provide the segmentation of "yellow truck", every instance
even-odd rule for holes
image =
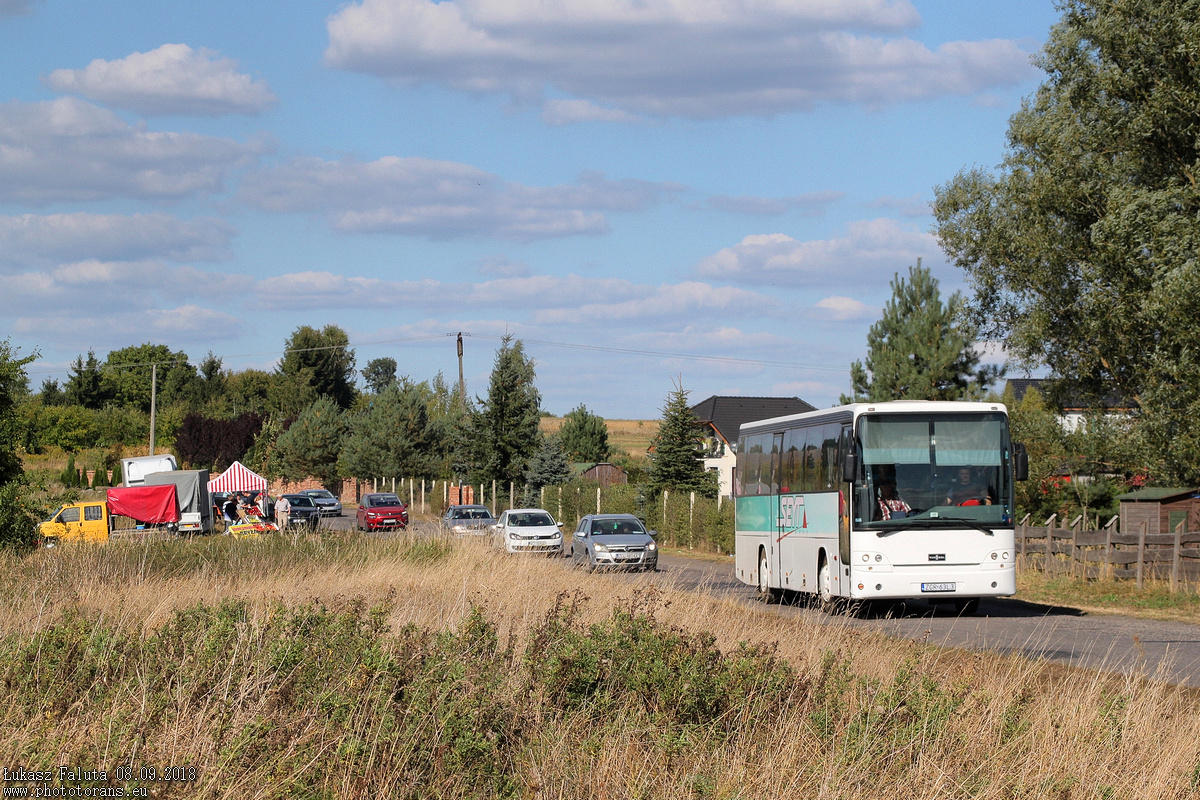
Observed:
[[[138,538],[156,530],[175,533],[181,518],[175,484],[107,489],[106,498],[69,504],[60,507],[50,519],[39,524],[37,531],[41,540],[49,547],[66,541],[107,542],[111,538]]]

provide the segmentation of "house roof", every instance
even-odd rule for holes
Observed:
[[[1200,494],[1197,489],[1159,487],[1150,487],[1117,496],[1117,501],[1130,502],[1154,502],[1196,494]]]
[[[1029,389],[1035,389],[1048,401],[1053,401],[1052,380],[1038,378],[1026,378],[1022,379],[1008,379],[1005,386],[1012,389],[1015,402],[1020,402]],[[1099,408],[1112,411],[1130,411],[1137,408],[1137,404],[1126,398],[1119,392],[1113,391],[1104,396],[1100,401]],[[1070,391],[1061,396],[1060,407],[1062,411],[1083,411],[1096,407]]]
[[[814,406],[797,397],[746,397],[713,395],[690,408],[699,423],[710,425],[727,445],[737,440],[740,427],[743,423],[817,410]]]

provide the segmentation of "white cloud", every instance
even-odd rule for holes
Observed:
[[[631,123],[643,121],[641,117],[621,110],[599,106],[586,100],[572,99],[549,99],[543,105],[542,120],[551,125],[564,125],[582,122],[610,122]]]
[[[12,327],[17,333],[37,336],[40,341],[54,342],[68,351],[79,342],[86,342],[98,352],[126,346],[133,341],[143,341],[148,338],[161,343],[177,342],[187,337],[199,337],[206,341],[234,339],[243,333],[244,323],[237,316],[196,305],[189,304],[172,308],[150,309],[136,315],[98,306],[89,306],[77,312],[53,310],[41,315],[26,314],[16,318]]]
[[[558,99],[547,104],[547,119],[558,124],[606,113],[703,118],[744,114],[768,115],[806,109],[823,101],[875,106],[949,95],[972,96],[1016,84],[1032,75],[1028,54],[1009,40],[946,43],[934,49],[898,34],[921,23],[918,14],[907,0],[617,0],[596,0],[586,3],[553,3],[540,0],[363,0],[339,9],[327,22],[330,42],[325,54],[326,64],[404,83],[438,82],[464,91],[502,93],[524,100],[536,100],[553,91],[581,102],[573,107]]]
[[[194,260],[219,260],[229,256],[229,244],[234,231],[231,225],[219,219],[182,220],[165,214],[116,215],[112,214],[70,213],[72,214],[0,216],[0,270],[7,264],[23,265],[91,258],[105,260],[134,260],[146,258],[163,258],[175,261]]]
[[[829,318],[835,321],[848,321],[862,319],[871,311],[867,305],[860,301],[853,298],[837,296],[824,298],[816,303],[817,308],[827,312]]]
[[[523,241],[572,235],[604,233],[609,229],[603,211],[636,211],[657,203],[663,197],[679,190],[676,186],[632,180],[613,181],[597,173],[586,173],[573,184],[548,187],[535,187],[503,182],[498,176],[466,164],[417,158],[386,157],[367,163],[348,158],[334,163],[308,156],[280,166],[251,172],[242,181],[242,197],[246,202],[271,211],[316,213],[327,216],[337,230],[345,232],[389,232],[443,239],[467,237],[493,237]]]
[[[737,245],[722,250],[700,261],[695,271],[703,277],[759,283],[784,283],[814,285],[841,283],[853,276],[876,278],[901,270],[921,258],[937,260],[943,257],[934,237],[917,229],[900,225],[890,218],[851,222],[844,237],[824,240],[800,241],[781,233],[748,235]]]
[[[110,61],[95,59],[83,70],[57,69],[45,79],[48,84],[59,91],[78,94],[109,105],[132,110],[145,115],[196,115],[213,116],[232,113],[255,114],[273,105],[277,100],[265,83],[238,71],[238,63],[206,48],[195,50],[184,43],[163,45],[149,52],[137,52],[123,58]]]
[[[245,165],[269,149],[266,141],[243,142],[191,133],[147,131],[143,126],[131,126],[110,111],[76,98],[67,97],[45,102],[13,102],[0,104],[0,200],[39,204],[61,201],[81,201],[125,197],[154,200],[176,200],[193,194],[220,191],[229,172]]]
[[[708,199],[709,206],[720,211],[762,216],[779,216],[791,210],[798,210],[802,216],[819,216],[825,213],[828,207],[842,198],[845,193],[832,191],[822,191],[780,198],[766,198],[743,196],[715,196]]]
[[[719,322],[733,314],[755,318],[778,311],[777,301],[754,292],[691,281],[653,286],[618,278],[593,278],[576,275],[558,276],[544,275],[504,277],[478,283],[458,284],[429,279],[417,281],[393,281],[321,272],[302,272],[276,276],[256,282],[257,305],[270,309],[296,311],[346,308],[377,309],[394,307],[401,298],[407,308],[444,309],[451,300],[455,306],[501,313],[510,321],[544,325],[579,325],[591,327],[620,323],[626,332],[638,332],[673,326],[680,320],[694,321],[708,319]]]

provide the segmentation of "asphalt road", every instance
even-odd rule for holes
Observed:
[[[896,604],[873,604],[838,619],[851,626],[879,630],[889,635],[960,648],[997,651],[1123,674],[1141,674],[1174,683],[1200,687],[1200,625],[1139,619],[1125,616],[1086,614],[1075,609],[1045,606],[1008,598],[983,600],[976,616],[959,617],[950,606],[932,606],[919,601]],[[721,563],[661,555],[659,579],[667,579],[678,587],[693,588],[739,599],[784,615],[823,619],[823,612],[798,605],[765,606],[756,599],[755,589],[734,579],[732,561]]]
[[[840,624],[881,631],[888,635],[959,648],[997,651],[1122,674],[1139,674],[1179,684],[1200,688],[1200,625],[1139,619],[1125,616],[1087,614],[1076,609],[1033,604],[1014,599],[1002,598],[982,601],[976,616],[957,616],[951,606],[932,606],[919,601],[893,604],[871,604],[839,617]],[[801,616],[818,621],[828,618],[823,612],[797,604],[765,605],[756,599],[755,589],[734,579],[732,559],[725,563],[660,554],[660,570],[657,574],[632,576],[612,575],[613,580],[650,580],[686,589],[728,597],[787,616]],[[336,531],[353,528],[353,515],[323,520]],[[411,533],[432,532],[437,528],[429,523],[416,523]]]

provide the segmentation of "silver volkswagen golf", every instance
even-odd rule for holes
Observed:
[[[570,552],[574,564],[584,566],[589,572],[599,568],[607,568],[646,571],[657,571],[658,548],[654,538],[656,531],[648,531],[637,517],[631,514],[592,514],[582,518],[573,535]]]

